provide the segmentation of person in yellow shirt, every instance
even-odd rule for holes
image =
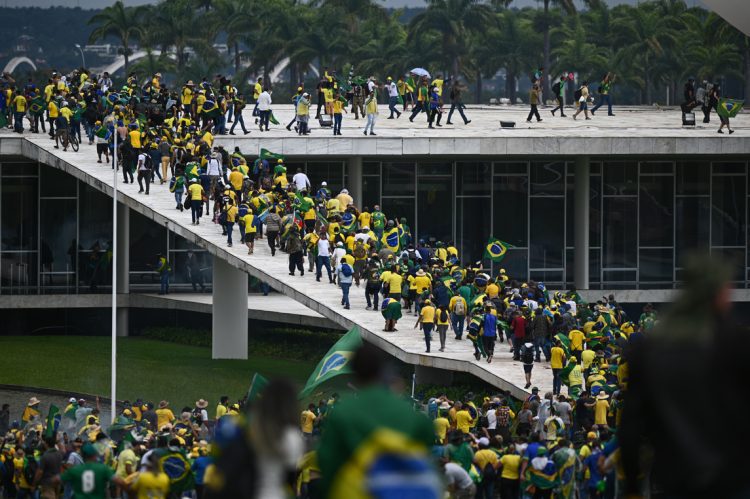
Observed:
[[[235,165],[229,175],[229,181],[237,195],[239,200],[241,198],[244,176]]]
[[[609,395],[602,391],[597,395],[594,410],[594,424],[601,427],[608,427],[607,416],[610,406],[608,401]]]
[[[499,467],[499,460],[497,454],[489,448],[490,440],[486,437],[481,437],[478,442],[479,449],[474,456],[474,462],[481,473],[484,473],[490,465],[494,471]],[[487,479],[481,481],[477,488],[477,497],[482,498],[490,498],[494,497],[494,491],[495,481]]]
[[[192,215],[192,225],[199,225],[199,220],[202,215],[202,211],[204,191],[203,187],[198,183],[198,179],[193,178],[190,182],[188,189],[188,196],[190,200],[190,204]]]
[[[157,430],[160,431],[165,426],[172,423],[175,419],[173,412],[168,407],[169,403],[165,400],[162,400],[159,404],[159,408],[155,412],[157,416]]]
[[[40,417],[39,406],[41,401],[35,397],[29,399],[22,416],[22,423],[29,423],[32,419]]]
[[[585,334],[581,331],[577,329],[574,329],[569,332],[568,337],[570,340],[570,350],[571,354],[577,358],[580,363],[581,361],[581,354],[583,350],[585,338]]]
[[[466,407],[462,406],[461,409],[456,412],[456,428],[464,434],[468,434],[472,425],[473,420],[470,413]]]
[[[186,84],[183,88],[181,94],[181,102],[183,109],[183,115],[188,117],[192,115],[192,103],[194,95],[194,84],[192,80],[188,80]]]
[[[17,94],[13,99],[11,104],[13,109],[14,123],[14,131],[17,133],[22,134],[24,130],[23,125],[23,119],[25,115],[28,105],[26,97],[22,94]]]
[[[395,300],[401,300],[403,278],[398,267],[394,266],[389,272],[385,272],[380,276],[388,286],[388,296]]]
[[[596,352],[586,347],[581,353],[581,362],[582,372],[585,380],[589,377],[592,363],[596,357]]]
[[[232,248],[232,235],[233,229],[238,213],[238,209],[236,203],[230,198],[228,206],[227,205],[225,209],[226,219],[225,225],[227,236],[227,246]]]
[[[32,497],[32,488],[26,479],[23,472],[25,466],[28,461],[22,448],[18,447],[15,452],[13,460],[13,468],[14,472],[13,477],[13,483],[15,486],[19,495],[25,492],[25,497]],[[32,455],[29,459],[33,459]]]
[[[240,222],[241,231],[243,235],[243,240],[248,249],[248,254],[253,254],[254,250],[254,241],[257,230],[255,224],[255,217],[252,210],[248,209],[247,213],[241,217]]]
[[[468,307],[465,298],[458,294],[450,298],[449,305],[449,310],[451,314],[452,327],[457,340],[461,340],[464,329],[465,318]]]
[[[312,437],[313,430],[315,421],[316,421],[317,417],[315,413],[315,404],[310,403],[307,410],[306,410],[301,413],[300,423],[300,427],[304,438],[309,441]]]
[[[333,135],[341,135],[341,129],[343,114],[341,114],[347,111],[344,107],[344,103],[340,100],[341,96],[337,90],[333,97],[332,105],[333,117]]]
[[[552,347],[550,354],[550,365],[553,375],[553,395],[560,395],[561,385],[560,371],[563,369],[565,362],[565,353],[561,346],[561,342],[559,339],[555,339],[555,346]]]
[[[129,490],[136,494],[136,499],[165,499],[169,491],[170,481],[168,475],[159,469],[158,455],[152,453],[147,460],[145,464],[146,470],[141,472],[129,487]]]
[[[450,427],[450,422],[447,417],[447,410],[441,409],[439,412],[439,416],[433,421],[437,441],[441,444],[446,444],[446,439],[447,433]]]
[[[501,497],[519,497],[521,456],[516,453],[515,445],[511,443],[508,447],[506,453],[500,458],[498,467],[501,471],[500,475],[501,481]]]
[[[414,327],[421,326],[422,332],[423,330],[426,346],[426,353],[430,352],[431,333],[435,325],[436,310],[429,299],[424,301],[424,305],[420,311],[417,321]]]
[[[368,207],[364,207],[358,218],[359,225],[360,229],[365,230],[369,230],[371,224],[372,216],[370,212]]]

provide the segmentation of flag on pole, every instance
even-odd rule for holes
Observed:
[[[725,98],[720,98],[717,108],[717,112],[719,116],[726,119],[735,117],[743,107],[744,101],[740,100]]]
[[[269,381],[268,379],[256,372],[253,376],[250,386],[247,393],[247,402],[252,402],[257,399],[261,391],[268,385]]]
[[[61,419],[61,415],[58,407],[54,405],[50,405],[50,406],[46,422],[46,426],[44,434],[45,437],[52,437],[56,435]]]
[[[490,238],[486,244],[484,256],[489,259],[493,262],[498,263],[502,261],[506,254],[508,249],[515,247],[510,244],[494,238]]]
[[[345,374],[351,374],[350,362],[353,357],[355,352],[362,344],[359,328],[355,326],[350,330],[338,341],[331,348],[321,360],[316,367],[308,379],[306,385],[300,393],[300,398],[306,397],[313,393],[320,385],[333,378]]]

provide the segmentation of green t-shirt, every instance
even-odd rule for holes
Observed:
[[[61,479],[65,482],[70,483],[73,488],[74,494],[74,499],[106,499],[106,492],[108,483],[114,475],[114,471],[106,465],[96,462],[88,462],[81,465],[75,466],[69,469],[62,474]]]
[[[373,228],[378,229],[383,228],[385,224],[385,216],[382,212],[378,211],[372,213],[373,227]]]

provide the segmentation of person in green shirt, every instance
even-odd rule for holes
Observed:
[[[610,92],[611,90],[611,86],[614,82],[615,76],[614,74],[608,72],[604,77],[600,83],[599,89],[600,99],[597,105],[591,111],[592,117],[598,109],[606,102],[608,107],[608,116],[614,116],[612,109],[612,105]]]
[[[93,444],[87,443],[82,448],[81,452],[84,459],[84,463],[70,468],[61,475],[60,479],[64,482],[70,483],[73,490],[73,499],[105,499],[107,495],[108,482],[112,482],[122,488],[127,487],[125,482],[121,477],[116,477],[113,469],[102,463],[98,462],[99,455]]]
[[[385,226],[386,216],[380,210],[379,205],[375,205],[372,214],[372,228],[378,242],[381,240],[384,230]]]

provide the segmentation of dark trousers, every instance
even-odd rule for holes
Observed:
[[[233,230],[234,222],[231,222],[227,221],[225,225],[227,236],[227,242],[230,246],[232,243],[232,234]]]
[[[350,306],[349,297],[349,292],[351,285],[351,283],[340,283],[340,285],[342,292],[342,303],[345,307],[349,307]]]
[[[333,124],[333,129],[334,135],[341,134],[342,116],[341,112],[336,114],[334,114],[333,119],[334,117]]]
[[[160,294],[165,295],[163,294],[168,294],[169,288],[169,273],[165,271],[160,273]]]
[[[294,274],[296,268],[300,273],[300,275],[304,275],[303,256],[303,251],[298,251],[289,254],[289,273]]]
[[[14,131],[20,133],[22,133],[24,129],[23,124],[23,119],[26,113],[22,112],[15,112],[13,113],[14,119]]]
[[[139,186],[140,191],[143,192],[144,189],[143,185],[143,181],[145,181],[145,193],[149,195],[149,188],[151,180],[152,174],[151,170],[139,170],[137,179]],[[132,181],[132,173],[131,175],[131,183]]]
[[[557,110],[561,110],[561,116],[565,117],[563,104],[563,100],[562,96],[557,96],[557,98],[558,106],[553,109],[552,111],[553,115]]]
[[[433,329],[434,325],[433,323],[423,323],[422,326],[423,331],[425,340],[426,348],[426,352],[430,352],[431,333]]]
[[[321,108],[323,108],[325,103],[325,98],[324,94],[319,92],[318,95],[317,103],[317,107],[315,119],[319,119],[321,112]]]
[[[606,101],[608,108],[608,115],[612,115],[612,109],[611,96],[608,94],[601,94],[600,99],[598,103],[592,110],[592,114],[600,108],[605,102]]]
[[[248,133],[245,126],[244,121],[244,119],[241,112],[240,112],[236,114],[235,119],[230,129],[230,133],[233,133],[235,126],[239,123],[243,132]]]
[[[322,268],[325,267],[327,271],[328,277],[330,282],[333,282],[333,278],[331,269],[330,258],[329,256],[317,256],[316,269],[316,278],[319,280],[322,276]]]
[[[531,108],[528,116],[527,117],[527,121],[531,121],[533,115],[534,116],[535,116],[537,121],[541,121],[541,118],[539,114],[538,109],[536,104],[531,104]]]
[[[553,378],[553,394],[556,395],[560,394],[562,381],[561,383],[560,373],[562,369],[557,368],[553,368],[552,370]]]
[[[423,102],[422,101],[418,101],[416,105],[414,107],[411,114],[409,119],[412,120],[422,111],[424,110]]]
[[[501,478],[501,495],[502,499],[519,499],[519,480],[514,480],[505,478]]]
[[[262,131],[264,127],[267,131],[269,127],[269,122],[271,110],[260,110],[259,112],[260,116],[260,120],[259,125]]]
[[[496,336],[482,336],[482,340],[484,349],[488,357],[494,355],[494,349],[496,338]]]
[[[447,119],[447,123],[451,123],[451,118],[455,110],[457,110],[461,117],[465,123],[469,122],[465,115],[463,109],[465,109],[465,105],[461,102],[452,102]]]
[[[390,114],[389,118],[393,118],[395,113],[398,117],[402,114],[396,108],[396,107],[398,103],[398,97],[389,97],[389,106]]]
[[[519,360],[520,358],[520,350],[524,340],[524,338],[520,338],[515,336],[513,338],[513,359],[515,360]]]
[[[464,328],[465,315],[460,316],[455,314],[451,314],[451,320],[456,339],[461,339]]]
[[[267,231],[266,237],[267,237],[269,247],[271,250],[272,256],[274,256],[276,251],[276,242],[278,235],[278,231]]]
[[[374,310],[378,310],[379,306],[379,292],[380,288],[379,285],[373,286],[367,285],[365,289],[365,294],[368,307],[372,306]],[[372,295],[372,301],[370,300]]]
[[[440,125],[441,117],[442,119],[442,114],[439,110],[439,108],[433,108],[435,109],[430,109],[429,113],[428,122],[430,127],[431,127],[437,116],[437,125]]]
[[[191,208],[192,222],[194,223],[198,222],[201,215],[202,209],[202,201],[193,199],[190,204]]]

